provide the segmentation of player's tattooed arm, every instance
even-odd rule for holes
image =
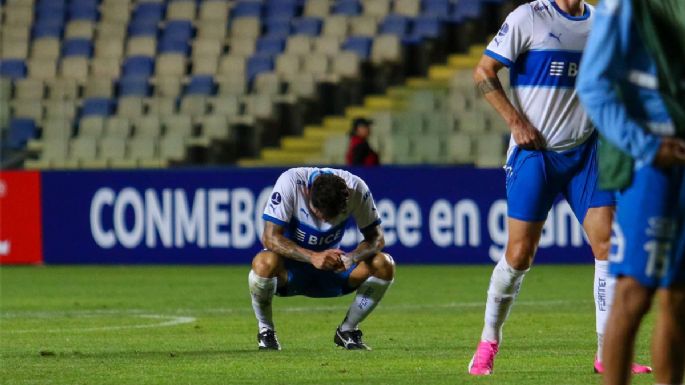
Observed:
[[[486,77],[476,83],[476,87],[479,93],[484,96],[489,93],[498,90],[503,90],[501,83],[497,77]]]
[[[383,232],[379,224],[366,229],[362,233],[365,239],[354,250],[346,254],[346,257],[350,259],[355,264],[372,257],[382,250],[385,245]]]
[[[277,254],[287,258],[303,262],[311,263],[311,255],[309,251],[300,247],[293,241],[285,237],[285,228],[269,221],[265,222],[264,232],[262,238],[262,242],[265,248]]]

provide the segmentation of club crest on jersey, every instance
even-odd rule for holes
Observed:
[[[508,32],[509,31],[509,27],[508,23],[505,22],[501,27],[497,35],[501,37],[505,36]]]
[[[271,197],[271,203],[275,205],[279,205],[282,201],[282,197],[280,193],[278,192],[274,192]]]

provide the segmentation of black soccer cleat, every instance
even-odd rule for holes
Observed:
[[[365,344],[362,340],[362,336],[363,334],[361,330],[343,331],[338,327],[335,334],[334,339],[335,344],[348,350],[371,350],[371,348]]]
[[[276,332],[272,330],[267,329],[257,334],[258,346],[259,350],[281,350],[281,346],[275,333]]]

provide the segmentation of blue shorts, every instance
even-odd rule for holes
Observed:
[[[613,230],[610,257],[610,273],[619,276],[631,276],[647,287],[667,287],[677,284],[685,284],[685,227],[682,223],[685,219],[685,181],[683,168],[660,169],[646,166],[635,172],[632,185],[618,194],[617,209]]]
[[[331,271],[320,270],[309,263],[301,262],[286,258],[284,262],[288,276],[288,280],[285,286],[278,289],[276,294],[280,296],[288,296],[303,295],[308,297],[321,298],[336,297],[344,295],[357,289],[349,286],[348,280],[351,273],[357,265],[351,266],[348,270],[338,273]]]
[[[584,144],[564,152],[526,150],[515,146],[505,166],[508,213],[508,217],[529,222],[546,221],[548,213],[560,193],[564,196],[581,225],[589,208],[611,206],[615,204],[614,194],[598,189],[597,135],[595,132]]]

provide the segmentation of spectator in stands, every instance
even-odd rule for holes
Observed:
[[[368,142],[368,138],[370,134],[371,126],[372,122],[370,120],[363,118],[354,119],[350,133],[350,138],[348,150],[346,154],[346,164],[352,166],[375,166],[379,165],[379,158],[377,153],[373,150]]]

